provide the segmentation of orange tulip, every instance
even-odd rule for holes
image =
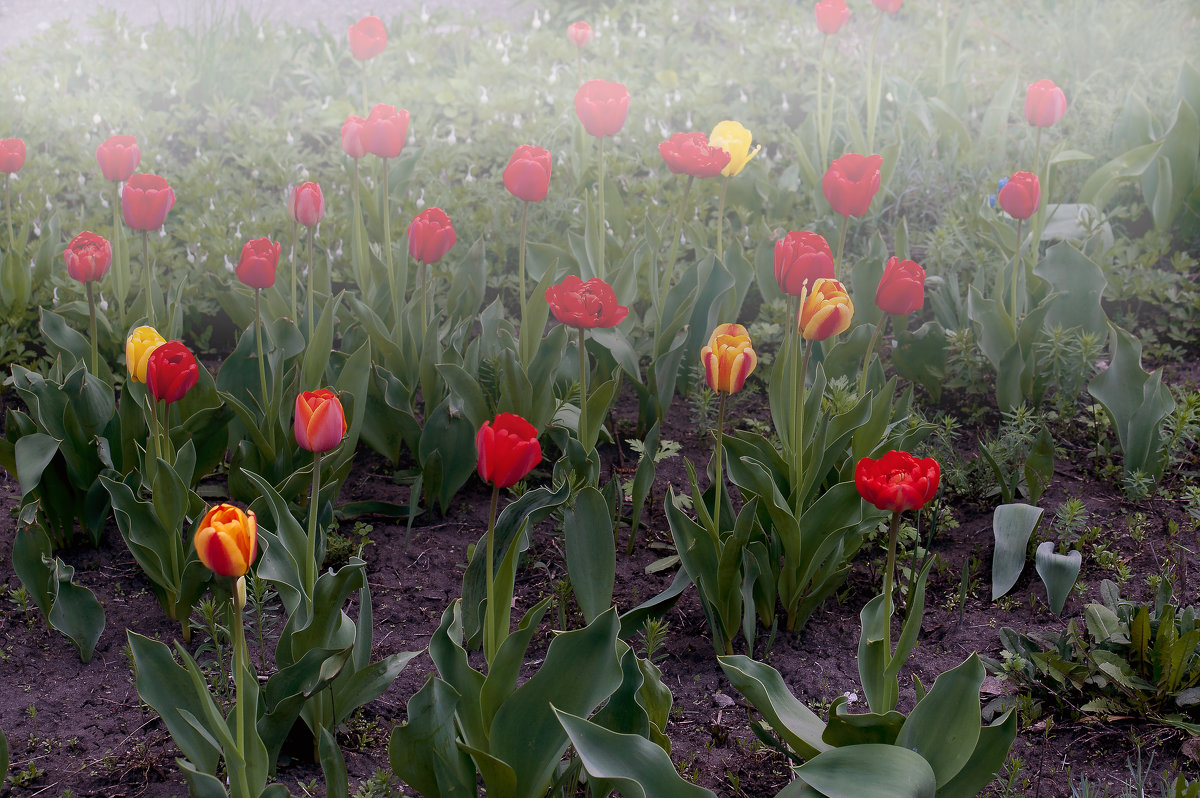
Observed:
[[[257,546],[256,517],[253,512],[244,512],[233,505],[220,504],[210,509],[201,522],[194,541],[198,556],[205,566],[219,576],[235,578],[242,577],[248,572],[256,554]]]
[[[337,447],[341,442],[348,428],[343,408],[337,395],[331,389],[320,389],[316,391],[305,391],[297,396],[295,407],[294,427],[295,439],[302,448],[314,452],[327,452]]]
[[[821,341],[845,331],[850,325],[854,311],[853,305],[843,284],[837,280],[826,278],[821,278],[816,280],[809,292],[801,297],[801,307],[798,317],[798,330],[805,340]]]
[[[742,389],[747,378],[757,366],[757,357],[745,327],[739,324],[721,324],[714,329],[707,346],[703,347],[700,354],[705,370],[706,381],[712,390],[729,394],[736,393]]]

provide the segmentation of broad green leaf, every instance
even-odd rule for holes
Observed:
[[[320,732],[319,753],[320,763],[324,777],[327,798],[348,798],[348,779],[346,765],[341,750],[334,737],[327,728],[322,727]]]
[[[44,471],[59,450],[60,442],[49,435],[42,433],[34,433],[20,438],[16,441],[15,448],[16,475],[20,484],[23,497],[27,495],[38,487]]]
[[[927,760],[936,775],[938,785],[946,785],[966,765],[975,749],[980,735],[981,714],[979,690],[985,675],[984,667],[974,652],[964,663],[938,676],[931,689],[910,713],[897,738],[896,745],[918,753]]]
[[[476,798],[475,769],[468,756],[456,746],[455,711],[459,698],[451,686],[430,674],[425,684],[408,702],[405,722],[394,727],[388,745],[389,762],[396,774],[420,794],[432,798]]]
[[[1098,265],[1076,248],[1067,243],[1059,243],[1049,248],[1045,256],[1034,270],[1035,274],[1050,283],[1053,291],[1057,294],[1050,302],[1045,321],[1048,328],[1060,327],[1064,329],[1079,328],[1099,336],[1105,333],[1107,325],[1107,316],[1101,305],[1101,298],[1107,285],[1103,272]]]
[[[953,779],[938,789],[936,798],[975,798],[994,778],[1006,759],[1017,732],[1017,714],[1010,710],[994,723],[981,729],[976,747],[968,761]]]
[[[608,506],[599,490],[588,485],[577,494],[574,507],[565,510],[563,516],[566,562],[572,587],[586,622],[590,623],[611,606],[615,577],[615,546],[613,525]]]
[[[1029,539],[1039,522],[1043,513],[1041,508],[1021,503],[1011,503],[998,506],[993,513],[993,531],[995,542],[992,566],[992,601],[1007,593],[1017,581],[1024,567]]]
[[[917,753],[897,745],[864,744],[830,749],[811,759],[796,770],[796,776],[828,798],[933,798],[937,792],[934,772],[927,761]]]
[[[1049,607],[1057,614],[1060,614],[1067,598],[1078,576],[1081,565],[1081,554],[1077,549],[1064,554],[1055,553],[1055,544],[1051,541],[1045,541],[1038,546],[1035,555],[1036,569],[1047,589]]]
[[[741,655],[718,656],[718,662],[734,687],[745,696],[789,747],[798,755],[807,759],[829,750],[831,746],[822,740],[825,725],[816,714],[794,697],[775,668]]]

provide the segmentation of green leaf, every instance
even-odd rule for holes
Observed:
[[[16,474],[22,490],[22,496],[26,496],[38,487],[44,471],[59,450],[59,441],[49,435],[42,433],[35,433],[18,438],[15,447]]]
[[[325,373],[329,360],[330,354],[333,350],[334,324],[338,307],[345,292],[340,292],[326,302],[321,312],[319,320],[313,329],[312,338],[308,343],[303,362],[299,388],[303,390],[315,390],[325,386]]]
[[[994,723],[981,729],[978,742],[969,760],[953,779],[938,789],[936,798],[975,798],[994,778],[1006,759],[1017,732],[1017,714],[1010,710]]]
[[[8,771],[10,759],[10,751],[8,742],[4,732],[0,728],[0,781],[4,781],[3,780]]]
[[[61,559],[54,558],[53,578],[57,580],[57,595],[47,619],[52,628],[68,636],[76,647],[82,662],[89,663],[105,625],[105,612],[92,591],[72,582],[73,568],[64,564]]]
[[[1075,328],[1100,336],[1105,333],[1107,326],[1107,316],[1101,304],[1101,298],[1107,286],[1107,281],[1101,268],[1093,261],[1073,246],[1065,242],[1051,246],[1034,270],[1035,274],[1050,283],[1052,290],[1056,295],[1051,299],[1045,322],[1047,328],[1059,327],[1065,330]]]
[[[984,667],[974,652],[964,663],[940,675],[924,698],[913,709],[900,732],[895,745],[917,752],[927,760],[936,775],[939,786],[949,783],[969,761],[980,736],[981,711],[979,699],[979,690],[985,674]]]
[[[334,686],[334,705],[336,709],[335,722],[340,723],[353,712],[376,698],[386,690],[408,664],[422,652],[412,651],[393,654],[355,671],[347,678],[336,680]]]
[[[992,601],[1007,593],[1017,581],[1024,567],[1029,539],[1038,524],[1043,513],[1041,508],[1022,503],[1011,503],[998,506],[993,513],[993,531],[995,542],[992,566]]]
[[[797,777],[828,798],[933,798],[937,792],[934,772],[927,761],[918,754],[899,746],[876,744],[865,744],[831,749],[813,758],[796,770]]]
[[[1036,569],[1047,589],[1049,607],[1057,614],[1060,614],[1067,598],[1078,576],[1081,565],[1081,554],[1077,549],[1064,554],[1059,554],[1054,551],[1055,544],[1051,541],[1045,541],[1038,546],[1035,555]]]
[[[844,747],[854,745],[874,743],[889,745],[893,744],[905,720],[902,714],[893,710],[883,714],[870,713],[852,714],[845,712],[848,700],[845,696],[838,696],[830,707],[828,724],[823,735],[823,741],[834,747]]]
[[[608,505],[600,491],[589,485],[578,492],[574,507],[565,510],[563,516],[566,562],[572,587],[586,622],[590,623],[611,606],[615,577],[615,545],[612,521]]]
[[[734,687],[745,696],[771,727],[798,756],[809,759],[832,748],[822,738],[825,726],[819,717],[794,697],[777,671],[771,667],[742,655],[718,656],[718,662]]]
[[[396,774],[420,794],[432,798],[477,798],[475,769],[469,757],[456,746],[455,711],[460,698],[450,685],[430,674],[422,688],[407,703],[406,721],[394,727],[388,745],[389,762]]]
[[[641,736],[612,732],[581,717],[553,708],[556,717],[578,753],[589,776],[610,781],[626,798],[658,798],[668,796],[672,798],[715,798],[715,794],[680,778],[667,754],[658,746]]]
[[[336,740],[327,728],[322,727],[320,732],[319,749],[320,762],[325,782],[327,798],[348,798],[348,778],[345,761]]]

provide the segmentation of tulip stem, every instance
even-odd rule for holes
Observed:
[[[526,314],[527,299],[526,288],[526,246],[527,220],[528,208],[530,203],[527,201],[523,203],[521,226],[521,240],[519,254],[519,283],[521,320],[525,320]]]
[[[268,406],[268,393],[262,340],[265,326],[261,313],[261,288],[255,288],[255,324],[256,344],[260,382],[262,405],[265,411]],[[267,424],[268,429],[273,429],[274,424]]]
[[[894,607],[892,599],[893,585],[893,574],[895,562],[898,533],[900,521],[900,512],[893,512],[889,526],[889,539],[887,560],[885,566],[883,592],[887,609],[884,636],[886,657],[890,658],[892,654],[891,641],[891,619]]]
[[[805,439],[804,435],[807,367],[813,346],[813,341],[806,341],[802,351],[798,346],[795,351],[801,352],[799,368],[796,377],[796,387],[795,425],[793,433],[793,468],[795,475],[795,517],[799,519],[803,510],[804,498],[803,483],[804,471]]]
[[[143,260],[144,265],[143,274],[143,292],[145,296],[147,317],[149,326],[153,327],[157,326],[156,322],[154,304],[152,295],[151,266],[149,258],[148,239],[148,230],[142,230],[142,238]]]
[[[1016,330],[1018,321],[1018,271],[1021,266],[1022,234],[1023,219],[1017,219],[1016,238],[1016,249],[1013,262],[1011,281],[1011,311],[1014,330],[1014,335]]]
[[[353,211],[352,236],[354,262],[360,293],[365,298],[370,296],[368,283],[370,278],[370,261],[367,255],[362,236],[362,224],[361,202],[359,192],[360,185],[359,170],[359,162],[357,158],[352,158],[354,168],[353,173],[352,195]]]
[[[828,141],[824,117],[825,113],[823,98],[824,72],[824,63],[829,35],[823,35],[821,48],[818,61],[817,98],[817,112],[816,117],[819,153],[819,162],[823,165],[827,163]]]
[[[163,401],[162,431],[162,452],[161,457],[169,463],[173,463],[174,455],[170,437],[171,413],[170,403]]]
[[[98,374],[98,347],[97,332],[96,309],[94,290],[94,282],[89,280],[86,284],[87,295],[89,307],[89,331],[91,342],[91,373],[94,375]]]
[[[291,316],[293,320],[298,320],[297,287],[296,251],[299,247],[298,226],[298,221],[293,220],[293,226],[292,247],[290,253],[291,279]]]
[[[882,79],[882,58],[878,70],[874,69],[874,58],[877,36],[886,12],[880,10],[873,28],[868,51],[867,68],[867,152],[874,152],[874,142]]]
[[[243,613],[245,589],[245,576],[232,578],[231,614],[229,621],[233,635],[233,647],[235,678],[235,716],[237,753],[244,766],[228,769],[237,771],[239,782],[243,795],[250,796],[245,765],[246,754],[245,741],[245,711],[244,674],[247,658],[246,643],[243,625]]]
[[[495,525],[500,488],[498,484],[493,487],[490,505],[486,548],[486,583],[487,611],[484,630],[484,647],[485,659],[490,667],[501,642],[498,638],[498,620],[501,616],[500,608],[496,607],[494,567],[494,551]]]
[[[12,220],[11,201],[11,174],[6,172],[5,181],[5,205],[9,238],[9,254],[15,253],[15,238]]]
[[[311,344],[313,338],[314,322],[314,272],[315,268],[314,253],[314,228],[310,226],[308,230],[308,261],[307,284],[307,315],[308,343]]]
[[[390,210],[389,181],[389,172],[386,157],[382,161],[382,180],[381,184],[383,204],[384,248],[394,316],[394,324],[399,326],[400,322],[401,308],[400,298],[398,293],[394,268],[391,239]]]
[[[585,328],[579,327],[578,333],[579,376],[580,392],[580,400],[578,430],[578,435],[580,442],[586,448],[590,448],[585,441],[587,426],[587,357],[585,345]]]
[[[161,436],[157,410],[157,401],[151,393],[147,390],[147,399],[150,407],[152,428],[148,437],[153,441],[154,451],[154,455],[156,459],[163,457],[161,442]]]
[[[835,278],[840,281],[845,279],[842,275],[841,270],[848,225],[848,216],[843,216],[840,228],[837,256],[834,266]]]
[[[679,212],[671,242],[671,246],[661,288],[659,292],[658,313],[659,328],[661,328],[666,298],[667,294],[670,289],[676,264],[677,253],[688,206],[689,195],[694,181],[694,175],[689,175],[679,208]]]
[[[1039,126],[1037,129],[1035,148],[1035,161],[1034,159],[1035,172],[1041,178],[1045,177],[1041,170],[1040,157],[1040,151],[1043,128]]]
[[[725,210],[726,192],[729,180],[729,176],[725,176],[722,181],[719,196],[717,220],[718,224],[717,231],[716,257],[723,262],[723,233]]]
[[[605,193],[606,171],[604,139],[602,135],[599,140],[599,170],[598,193],[599,215],[599,261],[596,275],[602,279],[606,279],[606,259],[605,255],[606,245],[606,212]]]
[[[313,470],[308,522],[307,555],[305,561],[305,589],[309,618],[313,618],[316,574],[317,567],[316,560],[316,544],[319,509],[320,504],[319,499],[321,463],[321,452],[315,451],[313,455]]]
[[[118,305],[119,325],[124,329],[125,321],[125,301],[128,290],[128,261],[121,258],[121,207],[120,186],[119,182],[114,182],[113,225],[113,238],[111,243],[113,254],[115,290]]]
[[[867,375],[871,356],[880,339],[884,327],[890,315],[885,312],[881,316],[874,328],[873,333],[865,353],[862,368],[859,375],[858,382],[858,394],[860,399],[864,396],[866,391]]]
[[[714,480],[714,501],[713,528],[716,535],[720,537],[720,516],[724,490],[723,483],[722,459],[723,449],[723,429],[726,411],[726,404],[729,394],[723,391],[719,391],[720,396],[716,434],[716,442]]]

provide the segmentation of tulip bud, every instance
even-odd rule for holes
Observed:
[[[747,378],[754,370],[757,364],[757,357],[745,327],[739,324],[721,324],[714,329],[707,345],[701,349],[701,359],[705,370],[706,382],[712,390],[729,394],[738,392],[742,389]]]
[[[63,253],[69,275],[74,279],[83,283],[93,282],[102,279],[108,271],[112,261],[112,250],[109,241],[97,234],[85,230],[73,238]]]
[[[367,152],[386,159],[398,157],[402,151],[406,141],[409,122],[409,112],[403,109],[398,111],[394,106],[378,104],[373,106],[361,129],[362,144]]]
[[[312,227],[317,225],[323,217],[325,209],[323,194],[319,185],[314,182],[307,182],[293,188],[289,200],[289,214],[292,219],[307,227]]]
[[[106,180],[120,182],[128,180],[135,171],[140,162],[141,156],[136,137],[129,135],[114,135],[97,147],[96,154],[97,161]]]
[[[740,173],[745,166],[761,149],[761,144],[751,151],[750,147],[752,140],[751,132],[738,122],[729,120],[725,120],[716,125],[709,137],[709,145],[720,148],[730,155],[729,163],[721,170],[721,174],[727,177],[735,176]]]
[[[11,174],[18,172],[23,166],[26,156],[26,144],[21,138],[0,139],[0,173]]]
[[[571,42],[577,47],[581,49],[591,43],[594,37],[594,32],[592,26],[585,21],[578,21],[567,27],[567,35]]]
[[[281,244],[273,242],[266,237],[248,241],[243,247],[236,270],[236,276],[243,284],[255,289],[263,289],[271,287],[275,283],[277,266],[281,251]]]
[[[165,179],[158,175],[146,174],[133,174],[126,182],[121,192],[122,209],[125,223],[132,229],[145,231],[156,230],[163,226],[167,214],[175,204],[176,198],[173,190]]]
[[[844,0],[821,0],[815,4],[815,14],[818,27],[823,35],[832,35],[838,32],[845,23],[849,20],[850,12]]]
[[[824,236],[808,231],[791,231],[775,242],[774,259],[774,275],[781,291],[789,296],[800,296],[820,278],[831,278],[835,276],[833,254]]]
[[[375,16],[365,16],[349,28],[348,35],[351,52],[354,58],[361,61],[369,60],[379,54],[385,49],[387,41],[387,32],[381,20]]]
[[[1052,80],[1042,79],[1028,85],[1025,103],[1025,116],[1029,124],[1040,127],[1050,127],[1057,123],[1065,113],[1067,106],[1067,101],[1063,92]]]
[[[297,444],[306,450],[314,452],[327,452],[337,447],[341,442],[348,428],[341,402],[335,393],[329,389],[320,389],[316,391],[305,391],[298,395],[295,404],[294,433]]]
[[[850,325],[854,310],[853,305],[843,284],[835,279],[820,278],[816,281],[809,292],[801,297],[801,306],[798,316],[798,331],[806,340],[821,341],[845,331]]]
[[[200,523],[194,538],[194,545],[200,561],[218,576],[236,578],[242,577],[248,572],[257,552],[257,530],[256,517],[253,512],[244,512],[231,504],[219,504],[209,510]]]
[[[181,341],[168,341],[154,349],[147,360],[146,371],[146,384],[152,396],[157,400],[170,404],[180,400],[198,381],[199,370],[194,356]]]
[[[624,84],[594,79],[583,84],[577,92],[574,102],[577,114],[587,133],[596,137],[612,136],[619,132],[626,121],[630,99],[629,93]]]
[[[126,361],[131,379],[135,382],[146,383],[148,362],[150,357],[156,349],[166,343],[166,339],[151,326],[139,326],[128,336],[126,343]]]
[[[659,153],[672,173],[683,174],[698,178],[716,177],[731,163],[730,153],[721,147],[710,142],[708,136],[701,132],[677,133],[659,145]]]
[[[823,193],[835,212],[846,217],[861,217],[866,213],[881,184],[881,173],[882,157],[878,155],[865,156],[857,153],[849,153],[833,161],[822,180]]]
[[[484,422],[476,435],[477,457],[477,472],[482,480],[500,488],[510,487],[525,477],[543,459],[536,429],[521,416],[510,413],[501,413],[492,422]]]
[[[367,151],[364,145],[362,137],[363,130],[366,120],[359,116],[353,114],[348,116],[341,129],[341,142],[344,152],[349,156],[356,159],[364,157]]]
[[[1016,219],[1028,219],[1036,212],[1040,202],[1040,184],[1036,175],[1026,171],[1019,171],[1012,175],[998,192],[997,200],[1003,210]]]
[[[897,257],[892,257],[887,262],[880,282],[878,286],[875,300],[878,307],[887,313],[895,315],[906,315],[922,308],[925,282],[925,270],[913,260],[901,260]]]
[[[547,196],[552,167],[551,153],[546,149],[531,145],[521,145],[516,148],[503,174],[503,182],[507,190],[517,198],[527,202],[540,202]]]
[[[449,217],[442,209],[434,207],[425,210],[414,218],[408,228],[408,245],[410,256],[416,260],[427,265],[438,262],[456,243],[456,234]]]

